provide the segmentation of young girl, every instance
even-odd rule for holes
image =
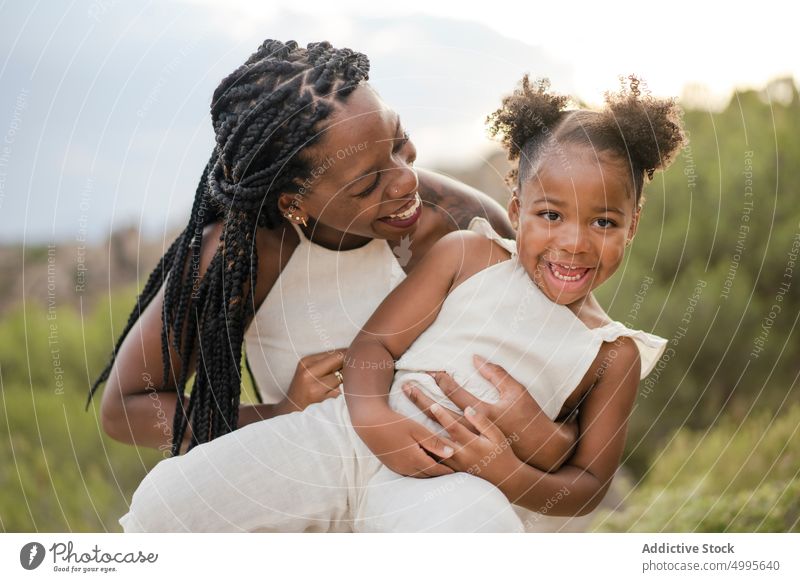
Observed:
[[[527,79],[491,118],[493,132],[501,134],[511,157],[520,159],[517,180],[508,215],[517,232],[516,241],[502,239],[482,220],[473,221],[472,232],[451,233],[438,241],[417,268],[385,299],[352,344],[343,367],[347,409],[338,400],[326,401],[298,413],[238,430],[235,443],[224,437],[183,457],[160,462],[135,493],[130,512],[120,520],[127,531],[207,529],[209,512],[220,512],[233,529],[289,531],[352,529],[359,531],[462,531],[466,514],[476,531],[518,531],[522,526],[508,501],[535,511],[550,504],[550,515],[582,515],[592,510],[603,497],[620,462],[627,426],[639,379],[651,371],[667,341],[609,320],[588,301],[590,292],[615,273],[639,223],[644,178],[667,166],[684,141],[674,101],[641,96],[636,79],[629,90],[608,98],[605,111],[565,110],[566,98],[548,93],[546,82],[532,86]],[[461,403],[497,400],[499,394],[480,376],[495,374],[478,359],[482,374],[474,374],[474,354],[501,364],[503,371],[524,382],[548,417],[555,419],[577,412],[581,434],[571,458],[557,470],[547,473],[527,463],[532,452],[520,447],[516,435],[501,432],[511,413],[491,419],[467,405],[464,419],[479,435],[465,427],[448,395]],[[391,470],[404,464],[407,451],[423,447],[455,473],[427,480],[405,477]],[[263,466],[259,479],[218,479],[212,474],[229,475],[242,462]],[[416,438],[414,415],[440,434],[438,443]],[[483,483],[486,495],[465,503],[460,490]],[[437,422],[421,417],[406,396],[421,404]],[[162,505],[161,498],[174,499],[184,494],[178,504]],[[443,365],[448,374],[425,374]],[[281,449],[282,461],[274,462],[275,451]]]

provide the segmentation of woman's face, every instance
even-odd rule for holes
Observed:
[[[369,85],[361,85],[326,120],[320,140],[304,152],[309,162],[310,172],[296,194],[282,194],[279,204],[283,214],[291,213],[308,220],[310,233],[316,241],[325,241],[333,245],[346,245],[361,238],[396,239],[415,232],[423,209],[418,193],[418,177],[412,166],[417,152],[404,130],[397,114],[389,109]]]
[[[623,258],[626,243],[635,233],[638,215],[625,164],[584,146],[566,146],[566,155],[546,154],[537,172],[523,184],[518,201],[513,199],[509,208],[510,220],[517,230],[517,237],[519,258],[530,277],[551,300],[562,305],[569,305],[584,298],[615,273]]]

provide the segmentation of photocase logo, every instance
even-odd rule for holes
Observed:
[[[27,570],[32,570],[41,565],[45,557],[45,549],[43,545],[37,542],[29,542],[23,546],[20,552],[20,562],[23,568]]]

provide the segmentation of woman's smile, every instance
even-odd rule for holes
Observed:
[[[414,224],[419,218],[422,212],[422,206],[421,199],[418,193],[414,193],[414,198],[406,203],[396,212],[385,217],[378,218],[379,220],[393,227],[404,229]]]

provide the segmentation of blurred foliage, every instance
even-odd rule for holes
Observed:
[[[625,463],[640,482],[619,511],[595,523],[600,530],[731,531],[781,531],[798,528],[798,456],[788,443],[797,441],[795,429],[800,423],[800,408],[785,405],[797,400],[799,283],[787,260],[800,230],[800,207],[795,200],[800,184],[794,165],[800,158],[800,102],[792,80],[778,80],[762,91],[739,92],[722,112],[686,111],[685,121],[692,142],[671,168],[646,187],[647,200],[638,233],[621,270],[597,292],[611,316],[631,327],[647,330],[669,339],[671,352],[643,384],[630,425]],[[32,303],[5,311],[0,329],[0,384],[2,388],[0,453],[5,467],[0,474],[0,529],[7,531],[120,531],[116,520],[126,511],[128,499],[147,470],[162,458],[162,453],[113,442],[101,432],[98,414],[99,398],[84,412],[87,389],[104,364],[135,299],[131,289],[81,311],[57,303],[54,320],[48,318],[48,306]],[[754,353],[758,338],[763,338],[763,351]],[[58,387],[56,365],[60,366],[63,385]],[[747,179],[752,181],[752,196],[746,196]],[[774,304],[781,308],[772,319],[769,314]],[[790,285],[781,295],[781,283]]]
[[[4,531],[120,531],[116,519],[127,511],[126,500],[149,468],[162,457],[158,451],[139,449],[113,441],[104,435],[99,423],[99,398],[84,412],[89,383],[102,368],[110,352],[109,343],[112,320],[117,331],[126,320],[136,296],[130,292],[122,292],[82,316],[73,309],[53,306],[53,310],[37,305],[21,307],[6,315],[0,333],[0,377],[2,384],[0,456],[4,459],[5,470],[0,473],[3,494],[0,498],[0,524]]]
[[[84,409],[90,384],[106,364],[111,345],[127,319],[137,293],[131,290],[117,293],[110,299],[82,314],[69,306],[49,309],[35,304],[20,307],[5,315],[0,330],[0,457],[3,461],[0,482],[0,531],[122,531],[116,520],[126,513],[130,496],[149,469],[165,456],[161,451],[135,447],[114,441],[103,433],[99,418],[100,390],[88,410]],[[244,401],[252,401],[252,385],[246,375]]]
[[[796,201],[800,179],[791,160],[800,160],[800,101],[792,79],[775,80],[764,91],[737,92],[723,112],[687,111],[684,119],[691,143],[672,166],[644,188],[646,199],[637,235],[624,264],[596,294],[612,318],[671,340],[668,353],[651,376],[642,383],[629,433],[627,466],[640,476],[650,464],[654,445],[681,426],[700,428],[714,424],[722,413],[740,421],[756,408],[778,411],[785,403],[798,399],[797,373],[800,336],[796,328],[800,314],[800,264],[789,263],[794,245],[795,261],[800,240],[800,207]],[[770,100],[768,95],[782,95],[782,101]],[[781,312],[770,316],[774,304]]]
[[[796,446],[800,424],[800,403],[795,405],[775,418],[767,411],[752,415],[742,425],[727,418],[706,431],[683,428],[678,430],[655,459],[651,470],[623,502],[621,511],[600,513],[593,522],[595,531],[628,532],[800,532],[800,451]]]

